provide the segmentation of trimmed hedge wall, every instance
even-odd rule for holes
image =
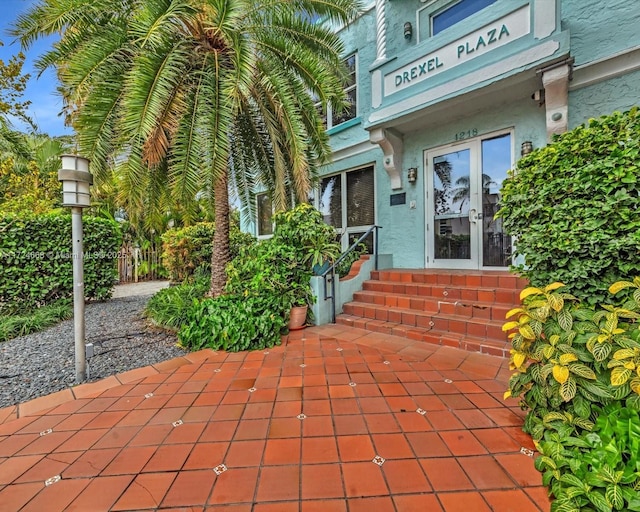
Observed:
[[[0,312],[20,308],[30,308],[49,304],[59,299],[73,296],[71,215],[49,214],[25,218],[10,216],[0,217],[0,265],[2,269],[0,276]],[[85,216],[83,220],[84,266],[84,277],[85,297],[93,299],[102,300],[110,297],[117,274],[116,264],[117,253],[122,241],[122,237],[118,223],[105,219]]]
[[[626,113],[614,112],[556,137],[552,143],[536,150],[518,161],[517,168],[502,185],[501,210],[495,216],[502,217],[506,231],[516,238],[517,253],[524,256],[525,263],[514,268],[535,286],[540,287],[555,281],[564,283],[576,296],[592,305],[603,303],[608,297],[607,284],[640,274],[640,209],[637,204],[640,194],[640,109],[635,107]]]

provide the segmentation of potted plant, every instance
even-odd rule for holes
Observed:
[[[304,261],[311,266],[312,272],[316,275],[322,275],[336,259],[340,256],[341,248],[339,244],[335,241],[335,231],[330,226],[326,225],[330,232],[328,233],[324,230],[319,230],[311,234],[306,240]]]
[[[291,248],[292,254],[291,266],[286,274],[287,295],[293,307],[311,306],[315,301],[310,286],[310,279],[315,269],[316,273],[322,273],[324,265],[328,265],[340,256],[340,246],[336,241],[335,230],[324,221],[321,213],[311,205],[307,203],[303,203],[290,210],[277,213],[274,217],[275,225],[273,242]]]
[[[288,326],[289,330],[295,330],[305,328],[309,305],[315,303],[315,297],[312,293],[310,285],[301,283],[292,283],[285,294],[285,300],[290,303]]]

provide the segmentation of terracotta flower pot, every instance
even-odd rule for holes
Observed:
[[[290,330],[297,330],[302,329],[306,327],[306,318],[307,314],[308,306],[293,306],[290,311],[290,318],[288,326]]]

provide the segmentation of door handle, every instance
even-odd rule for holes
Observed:
[[[472,208],[472,209],[469,210],[469,221],[473,223],[475,223],[478,221],[479,217],[477,210]]]

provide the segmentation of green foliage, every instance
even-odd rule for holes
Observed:
[[[3,270],[0,280],[0,312],[11,312],[20,308],[35,308],[73,295],[71,217],[67,215],[50,214],[28,218],[0,217],[0,258]],[[116,274],[115,263],[121,240],[118,224],[103,219],[84,217],[84,288],[86,297],[100,300],[108,298],[111,294]]]
[[[243,248],[253,246],[256,242],[256,238],[249,233],[241,231],[239,225],[232,222],[229,235],[230,247],[230,256],[231,260],[235,259]]]
[[[51,138],[46,135],[36,134],[27,135],[15,132],[12,139],[8,143],[7,151],[0,159],[0,213],[5,214],[14,214],[20,216],[29,216],[47,213],[61,206],[61,185],[58,180],[57,174],[60,167],[60,155],[70,151],[69,145],[63,137]],[[2,137],[0,133],[0,144]]]
[[[209,288],[209,280],[207,276],[198,278],[191,281],[186,281],[176,286],[172,286],[161,290],[152,297],[147,304],[145,311],[146,316],[150,318],[158,325],[171,330],[177,330],[187,322],[187,315],[195,301],[202,299]]]
[[[515,319],[504,324],[503,330],[511,331],[512,346],[510,364],[514,372],[506,396],[519,397],[522,408],[528,410],[523,429],[531,434],[541,454],[535,465],[543,474],[543,483],[549,487],[555,499],[552,511],[623,510],[640,511],[640,324],[640,277],[630,281],[615,282],[608,290],[613,296],[608,303],[597,308],[563,291],[565,285],[555,282],[543,288],[531,287],[521,292],[522,306],[512,310],[506,315]]]
[[[278,310],[287,310],[294,305],[307,305],[312,304],[314,300],[310,286],[311,270],[300,262],[298,250],[294,247],[280,243],[275,237],[260,242],[252,246],[242,249],[238,257],[233,260],[227,267],[227,279],[226,292],[237,295],[254,294],[268,295],[280,297],[282,303]]]
[[[27,165],[27,170],[23,173],[16,172],[13,158],[9,157],[0,162],[0,211],[4,214],[27,215],[48,213],[60,204],[61,188],[57,178],[57,171],[41,173],[35,162],[31,161]]]
[[[315,301],[310,284],[313,265],[318,254],[334,255],[334,230],[323,222],[321,214],[306,202],[289,211],[274,215],[276,224],[273,237],[255,244],[241,246],[238,255],[227,267],[226,295],[194,303],[187,320],[178,336],[183,346],[193,349],[208,347],[233,351],[262,348],[280,343],[281,330],[287,325],[291,306],[310,305]]]
[[[42,330],[58,323],[59,321],[71,318],[73,314],[72,302],[68,299],[61,299],[51,304],[43,306],[31,311],[24,311],[11,315],[0,315],[0,342]]]
[[[336,267],[335,271],[338,276],[343,277],[348,275],[352,265],[359,260],[362,255],[366,255],[368,252],[367,246],[363,243],[361,243],[339,263]]]
[[[215,230],[214,223],[205,222],[186,227],[170,229],[162,235],[163,249],[163,262],[172,282],[182,282],[190,276],[198,269],[209,267],[211,263],[212,241]]]
[[[305,263],[310,270],[317,265],[321,265],[326,261],[333,261],[339,257],[341,249],[336,240],[336,234],[334,228],[325,223],[321,213],[309,203],[302,203],[293,209],[279,212],[274,215],[275,228],[273,238],[279,243],[293,248],[297,251],[300,262]]]
[[[587,126],[581,126],[559,136],[548,146],[538,149],[521,159],[502,187],[501,209],[496,215],[503,218],[505,228],[510,235],[517,237],[517,253],[525,257],[526,263],[516,268],[536,287],[555,281],[563,282],[580,298],[596,305],[607,298],[605,283],[612,283],[625,276],[640,273],[640,210],[637,205],[640,188],[639,172],[640,160],[640,110],[634,108],[629,111],[591,120]]]
[[[22,70],[25,59],[24,53],[19,52],[6,62],[0,59],[0,118],[4,121],[7,116],[15,116],[31,124],[33,123],[27,114],[27,109],[30,105],[30,101],[22,101],[21,98],[26,88],[30,75],[23,75]],[[4,46],[4,42],[0,41],[0,46]]]
[[[590,431],[583,431],[574,437],[547,430],[538,445],[541,456],[536,459],[536,468],[543,473],[543,483],[548,486],[555,497],[551,507],[552,512],[577,511],[610,511],[615,510],[640,511],[640,418],[637,411],[623,406],[620,402],[614,402],[606,406],[594,406],[594,415],[598,418]]]
[[[293,305],[300,306],[313,304],[316,298],[311,294],[310,281],[313,267],[326,259],[333,260],[339,255],[339,247],[335,240],[335,230],[323,221],[321,213],[308,203],[302,203],[294,208],[274,215],[275,227],[273,237],[253,246],[246,247],[227,267],[226,292],[240,294],[266,293],[283,297],[283,308],[287,310]]]
[[[265,294],[225,295],[212,299],[205,299],[197,304],[189,311],[187,321],[179,333],[180,342],[183,347],[196,350],[206,347],[218,350],[234,351],[264,349],[281,343],[280,333],[286,324],[282,311],[282,300],[277,296]]]
[[[162,234],[163,250],[163,263],[169,274],[170,279],[174,282],[180,282],[184,281],[198,272],[207,272],[211,267],[212,244],[215,228],[214,224],[209,222],[202,222],[187,227],[171,229]],[[235,258],[242,248],[253,246],[255,239],[252,235],[241,231],[237,222],[232,222],[230,230],[230,249],[231,257]]]

